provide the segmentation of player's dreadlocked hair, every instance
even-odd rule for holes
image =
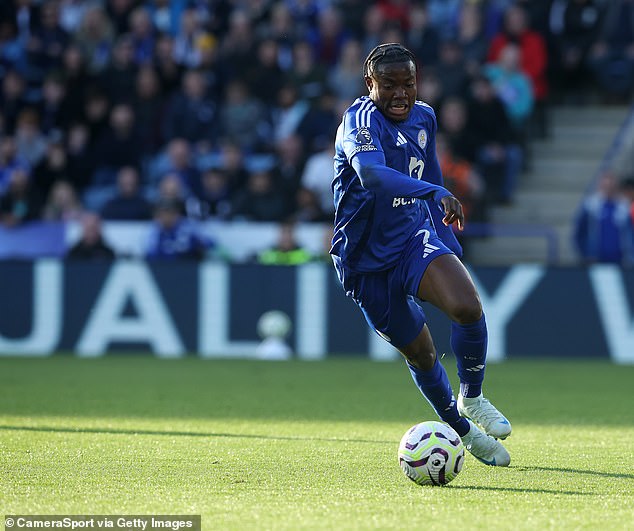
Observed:
[[[369,54],[365,60],[363,67],[363,73],[364,77],[368,76],[372,76],[376,68],[380,64],[385,64],[412,61],[416,66],[416,59],[414,55],[410,50],[398,43],[387,43],[376,46]]]

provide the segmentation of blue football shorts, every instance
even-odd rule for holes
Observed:
[[[397,348],[406,346],[418,336],[426,321],[423,310],[415,300],[420,282],[429,264],[439,256],[453,253],[438,237],[433,230],[421,229],[408,243],[398,264],[387,270],[367,273],[354,272],[344,267],[337,257],[333,257],[336,271],[347,295],[355,301],[362,311],[369,325],[384,339]]]

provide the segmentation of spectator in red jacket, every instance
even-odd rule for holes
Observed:
[[[496,62],[505,46],[510,43],[517,43],[520,48],[520,62],[521,70],[530,78],[536,103],[535,112],[535,122],[537,136],[542,138],[546,136],[546,111],[545,106],[549,93],[547,74],[548,54],[545,39],[538,33],[530,28],[527,14],[521,6],[513,5],[505,11],[503,29],[492,40],[488,55],[488,62]]]

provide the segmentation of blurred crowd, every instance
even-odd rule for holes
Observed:
[[[88,214],[108,220],[165,220],[174,233],[189,220],[207,219],[300,222],[329,222],[333,211],[331,192],[333,138],[343,110],[357,97],[367,93],[361,73],[364,56],[381,42],[402,42],[414,51],[419,61],[419,98],[434,106],[439,122],[438,155],[448,187],[464,202],[469,220],[486,222],[488,205],[512,202],[518,178],[530,163],[530,139],[548,136],[548,105],[553,102],[580,103],[595,98],[609,103],[627,101],[634,85],[634,0],[375,0],[5,0],[0,6],[0,223],[10,227],[32,220],[76,220]],[[176,219],[165,214],[176,206]]]

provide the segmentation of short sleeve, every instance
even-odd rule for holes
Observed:
[[[377,110],[370,100],[367,100],[356,108],[353,108],[347,111],[344,121],[343,142],[343,149],[347,159],[350,163],[355,155],[362,152],[370,152],[374,151],[383,152],[381,144],[381,129],[377,119],[372,115]]]

